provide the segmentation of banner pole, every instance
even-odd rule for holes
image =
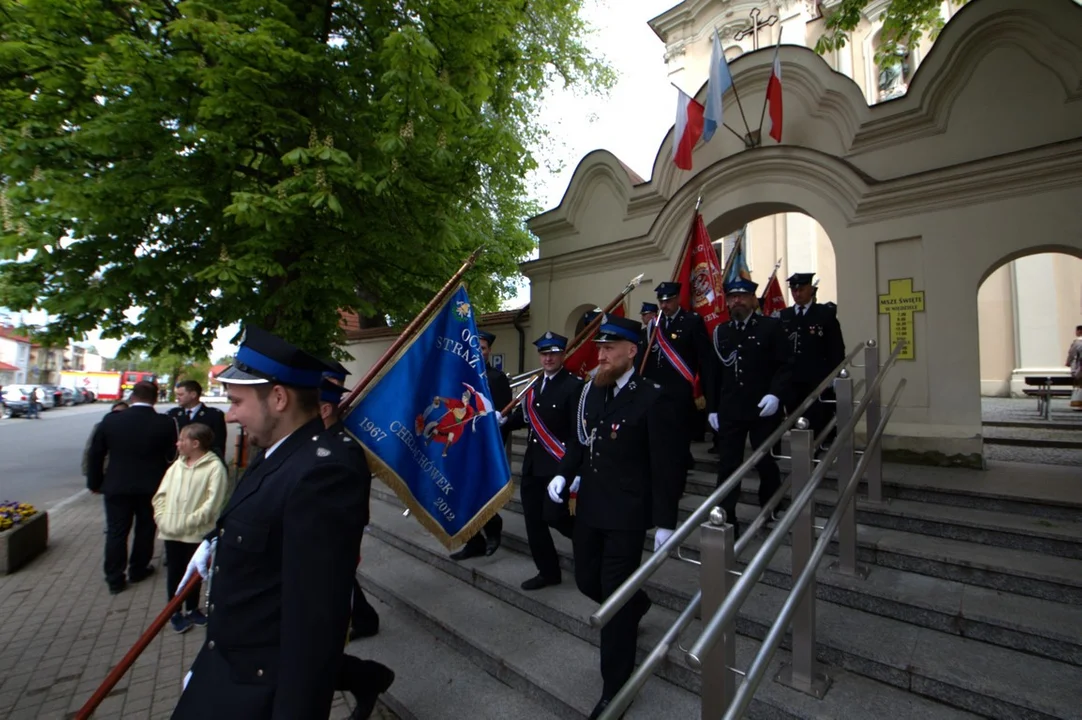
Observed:
[[[445,284],[413,320],[409,323],[392,344],[345,397],[339,404],[339,409],[348,415],[350,407],[363,391],[396,354],[408,341],[429,316],[451,293],[465,274],[475,263],[483,251],[484,247],[480,246],[470,255],[459,269]]]
[[[633,290],[639,285],[643,277],[642,273],[632,278],[619,294],[588,323],[568,344],[565,352],[568,356],[576,350],[594,334],[600,325],[603,316],[613,311],[626,297]],[[521,402],[525,395],[536,382],[543,371],[539,368],[533,372],[533,376],[523,389],[521,393],[512,400],[506,407],[501,410],[501,415],[507,415]]]

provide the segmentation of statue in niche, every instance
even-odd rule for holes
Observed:
[[[899,97],[906,93],[911,69],[909,61],[909,55],[907,51],[899,50],[895,56],[894,60],[880,69],[878,80],[879,100],[884,101]]]

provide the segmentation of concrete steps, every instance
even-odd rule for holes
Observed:
[[[588,616],[597,607],[578,592],[569,578],[561,585],[530,594],[519,589],[519,582],[535,573],[531,559],[518,553],[502,551],[490,558],[460,564],[448,559],[445,550],[411,520],[403,519],[397,506],[374,500],[373,519],[360,572],[366,591],[406,612],[424,616],[433,635],[452,646],[465,643],[471,648],[460,651],[509,685],[558,716],[578,719],[588,714],[601,690],[597,662],[598,631],[589,626]],[[977,717],[839,668],[834,674],[832,690],[822,702],[772,682],[763,682],[749,713],[751,717],[827,719],[851,716],[852,707],[865,707],[878,717],[959,719]],[[701,677],[684,662],[683,653],[674,650],[628,711],[627,718],[698,717]],[[658,604],[643,619],[638,645],[639,662],[676,618],[677,612]],[[740,636],[737,651],[738,665],[748,666],[758,648],[758,642]],[[772,677],[787,660],[787,652],[779,652],[768,674]],[[696,621],[690,630],[697,633],[701,627]],[[504,717],[529,717],[509,714]]]

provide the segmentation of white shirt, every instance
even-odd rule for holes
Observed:
[[[185,411],[188,416],[190,420],[194,420],[195,417],[201,408],[203,404],[201,402],[192,408]]]
[[[810,301],[807,305],[794,305],[796,312],[797,316],[803,316],[808,310],[812,304]]]
[[[294,433],[290,433],[290,434],[282,438],[265,451],[264,458],[268,458],[284,441]]]
[[[153,407],[153,405],[149,403],[143,402],[134,402],[129,406],[130,408],[141,407]]]
[[[628,370],[617,379],[613,387],[613,398],[617,395],[622,388],[626,385],[634,371],[634,364]]]

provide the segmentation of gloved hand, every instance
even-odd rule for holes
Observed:
[[[716,432],[719,428],[718,413],[708,413],[708,422],[711,428]]]
[[[563,501],[561,495],[566,485],[566,479],[560,475],[556,475],[550,482],[547,487],[548,493],[551,500],[556,503],[562,503]]]
[[[779,407],[779,398],[772,394],[766,394],[760,401],[757,407],[761,409],[760,417],[768,417],[774,415],[777,411]]]
[[[576,476],[573,481],[570,487],[570,494],[577,495],[581,481],[581,476]]]
[[[656,552],[670,539],[674,532],[672,529],[658,528],[655,530],[654,547],[654,552]]]
[[[506,416],[501,413],[502,414],[498,414],[498,422],[501,427],[508,421],[508,416]]]
[[[212,541],[204,540],[198,547],[188,565],[184,575],[179,584],[176,592],[179,592],[185,586],[189,579],[193,574],[197,573],[205,580],[208,576],[210,572],[211,559],[213,551],[216,546],[217,538]]]

